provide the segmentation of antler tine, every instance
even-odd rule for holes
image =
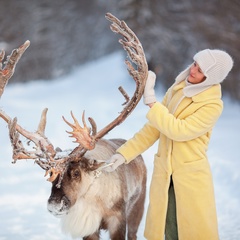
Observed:
[[[45,136],[46,121],[46,117],[48,109],[49,108],[45,108],[42,112],[41,119],[38,126],[37,132],[43,136]]]
[[[92,118],[90,118],[88,119],[91,125],[93,130],[90,129],[92,128],[88,128],[85,119],[85,111],[83,111],[82,117],[83,127],[81,127],[78,121],[73,114],[71,110],[71,115],[74,121],[74,124],[72,124],[66,120],[64,116],[63,115],[63,120],[74,130],[72,131],[65,131],[70,134],[71,134],[70,137],[72,137],[76,139],[77,140],[73,141],[79,143],[79,147],[73,150],[74,153],[78,151],[75,150],[81,150],[82,152],[82,148],[89,150],[93,149],[95,146],[92,140],[91,130],[92,131],[94,135],[96,132],[96,124]]]
[[[141,44],[138,38],[135,33],[131,30],[125,22],[118,19],[110,13],[106,13],[106,19],[108,19],[112,23],[110,27],[113,32],[118,33],[124,37],[124,38],[119,40],[119,41],[123,46],[124,50],[126,50],[131,61],[135,63],[138,67],[139,70],[143,70],[141,69],[147,67],[147,65],[144,52]],[[127,63],[131,64],[129,61]]]
[[[15,162],[19,159],[29,159],[34,157],[30,152],[26,151],[22,144],[22,143],[19,138],[19,134],[16,130],[17,120],[17,118],[14,118],[11,122],[11,119],[8,124],[9,131],[9,135],[10,139],[13,149],[13,154],[12,159],[13,157],[13,163],[17,163]]]
[[[119,41],[122,45],[125,51],[127,51],[129,57],[131,61],[135,63],[138,67],[138,69],[140,69],[145,66],[142,66],[142,60],[146,58],[145,57],[143,49],[141,44],[139,40],[135,34],[128,26],[124,21],[121,21],[111,14],[107,12],[106,17],[107,19],[112,22],[111,26],[110,27],[113,32],[121,34],[124,38],[125,39],[120,39]],[[130,65],[132,66],[132,64],[128,61],[127,60],[128,69],[129,71],[131,76],[135,76],[135,74],[131,74],[135,69],[133,67],[129,67]]]
[[[5,52],[6,51],[2,50],[0,52],[0,69],[2,69],[2,62],[4,58],[5,54]]]
[[[9,127],[9,131],[10,137],[14,152],[13,156],[14,162],[21,159],[33,159],[42,158],[40,157],[46,158],[49,156],[54,157],[56,153],[53,146],[49,141],[44,135],[44,131],[45,127],[38,131],[34,133],[28,131],[23,128],[19,125],[17,123],[17,119],[12,120],[6,113],[1,110],[0,111],[0,117],[2,118],[8,123]],[[19,136],[18,132],[19,133],[32,142],[36,145],[35,149],[37,149],[34,151],[29,151],[24,148],[20,140],[19,141]],[[47,109],[44,109],[41,118],[39,125],[44,125],[44,121],[46,121],[46,117]]]
[[[14,73],[16,65],[21,57],[25,51],[29,46],[30,45],[30,41],[27,40],[25,43],[18,48],[13,50],[10,56],[7,57],[7,60],[4,68],[2,68],[3,64],[2,62],[4,58],[5,54],[6,53],[2,50],[0,54],[0,62],[1,60],[0,69],[0,97],[1,97],[4,91],[5,86],[7,85],[8,81],[12,76]]]

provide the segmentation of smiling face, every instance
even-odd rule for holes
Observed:
[[[203,82],[206,78],[203,73],[200,67],[197,63],[198,62],[194,62],[190,69],[190,72],[188,78],[188,82],[192,83],[193,84],[197,84]]]

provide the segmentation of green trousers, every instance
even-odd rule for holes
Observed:
[[[166,221],[165,234],[165,240],[178,240],[178,231],[177,226],[176,207],[176,202],[174,190],[174,186],[172,180],[171,181],[168,193],[168,205]]]

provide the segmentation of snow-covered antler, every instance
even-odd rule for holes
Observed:
[[[0,118],[1,118],[8,123],[10,140],[13,148],[13,156],[14,164],[17,160],[24,159],[35,159],[40,166],[46,170],[52,169],[52,164],[47,164],[48,166],[46,168],[46,162],[39,159],[47,159],[47,162],[54,158],[56,153],[52,145],[46,137],[44,131],[45,133],[46,119],[47,109],[44,109],[42,113],[41,119],[36,132],[30,132],[21,127],[17,122],[17,118],[12,119],[9,115],[2,110],[0,110]],[[0,97],[1,97],[7,84],[9,80],[13,76],[15,69],[16,65],[20,59],[23,54],[30,45],[30,41],[26,41],[25,43],[18,48],[13,50],[11,54],[7,58],[6,62],[4,64],[3,62],[5,54],[3,50],[0,53]],[[28,151],[23,145],[20,139],[20,134],[35,144],[34,151]]]
[[[37,159],[42,158],[47,159],[52,158],[54,157],[56,153],[53,147],[53,146],[46,137],[44,133],[45,132],[46,120],[47,109],[44,109],[42,113],[41,119],[38,128],[36,132],[30,132],[26,130],[19,125],[17,123],[17,118],[11,119],[5,112],[1,110],[0,113],[0,117],[5,120],[8,124],[9,130],[9,135],[13,149],[13,159],[15,163],[17,160],[26,159]],[[19,139],[20,135],[18,134],[20,134],[35,144],[35,150],[33,151],[29,151],[23,147],[21,140]]]

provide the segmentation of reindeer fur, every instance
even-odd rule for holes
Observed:
[[[116,171],[109,173],[103,171],[98,178],[95,171],[97,162],[94,160],[108,160],[115,151],[125,141],[120,139],[104,140],[103,139],[98,141],[94,149],[87,152],[83,158],[77,163],[70,163],[66,172],[63,178],[61,188],[56,188],[56,181],[53,182],[52,191],[51,195],[48,201],[48,209],[53,214],[61,217],[62,230],[66,233],[70,234],[73,238],[82,237],[83,239],[92,240],[99,239],[101,229],[108,230],[112,240],[124,240],[127,231],[128,235],[128,239],[136,239],[136,235],[143,213],[146,188],[146,169],[142,157],[138,156],[135,160],[128,164],[120,166]]]

